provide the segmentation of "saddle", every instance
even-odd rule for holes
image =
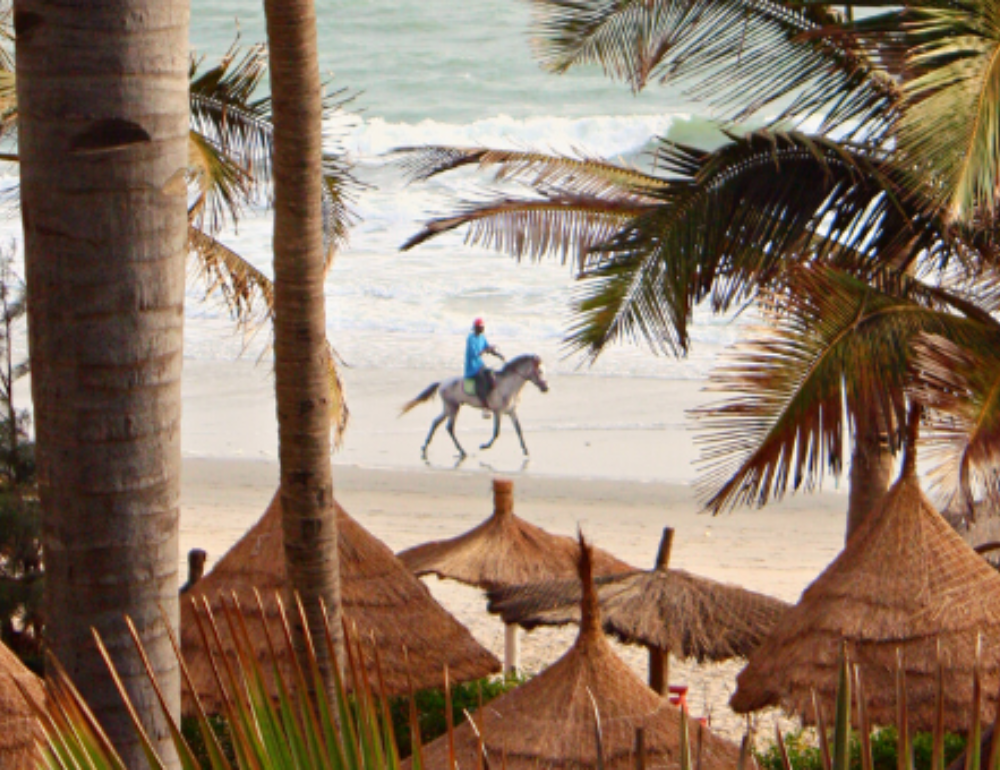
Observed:
[[[463,390],[466,396],[476,396],[476,382],[475,378],[463,378]]]

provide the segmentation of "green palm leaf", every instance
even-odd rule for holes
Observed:
[[[438,146],[398,148],[392,152],[399,157],[398,162],[412,181],[425,181],[439,174],[467,166],[474,166],[480,171],[493,171],[493,180],[497,182],[513,181],[552,193],[585,196],[620,201],[650,202],[650,196],[668,185],[666,180],[629,167],[594,158],[584,157],[571,157],[526,151]]]
[[[915,164],[934,176],[940,186],[937,199],[956,219],[970,219],[981,208],[995,214],[994,202],[1000,183],[1000,3],[995,0],[972,0],[945,6],[930,3],[912,9],[908,30],[911,45],[907,62],[912,75],[905,86],[906,108],[900,130],[900,146]]]
[[[823,135],[759,131],[737,139],[711,153],[664,141],[657,162],[671,177],[671,185],[658,195],[662,204],[636,218],[603,248],[603,259],[593,259],[576,299],[577,317],[566,344],[595,358],[610,343],[620,339],[643,339],[655,347],[685,352],[688,345],[688,325],[695,306],[708,300],[714,312],[724,312],[753,299],[760,286],[775,281],[790,264],[823,260],[872,282],[882,273],[894,275],[922,266],[941,270],[980,259],[965,233],[926,212],[925,200],[910,183],[908,172],[893,165],[892,158],[870,147],[839,142]]]
[[[803,117],[824,112],[829,125],[842,125],[849,121],[861,122],[871,133],[891,124],[899,98],[894,82],[880,71],[861,36],[823,34],[841,20],[824,6],[761,0],[698,0],[691,2],[672,0],[534,0],[536,54],[545,67],[557,73],[582,64],[600,64],[608,74],[628,81],[637,90],[656,77],[664,81],[699,79],[690,94],[730,110],[737,104],[736,116],[748,115],[791,95],[794,103],[783,114]]]
[[[651,207],[628,201],[618,203],[597,198],[561,196],[538,200],[503,199],[471,207],[456,215],[428,221],[422,230],[401,246],[401,250],[407,250],[443,233],[467,226],[466,243],[488,247],[521,258],[539,259],[545,256],[558,257],[565,263],[571,261],[577,270],[584,269],[589,255],[595,247],[613,236],[632,219]]]
[[[703,473],[698,488],[714,513],[739,504],[764,504],[773,497],[781,497],[787,489],[814,489],[828,469],[838,475],[843,466],[844,436],[860,412],[875,406],[884,431],[897,447],[906,421],[905,389],[908,377],[911,340],[920,332],[941,334],[953,339],[967,339],[979,325],[966,319],[922,306],[904,296],[879,292],[855,278],[823,267],[802,268],[787,275],[786,289],[769,297],[771,306],[779,311],[761,337],[748,343],[713,375],[713,389],[733,394],[724,401],[693,413],[703,426],[698,442],[702,448]]]

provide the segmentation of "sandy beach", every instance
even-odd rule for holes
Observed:
[[[664,525],[677,531],[672,565],[795,602],[803,588],[833,559],[842,545],[846,497],[835,492],[796,496],[761,510],[742,510],[715,517],[702,513],[693,489],[695,449],[685,410],[706,401],[700,383],[623,377],[553,377],[549,395],[526,390],[521,416],[532,459],[524,464],[514,432],[507,426],[494,450],[474,453],[456,468],[455,451],[445,433],[437,437],[425,464],[418,450],[437,407],[427,406],[397,420],[398,406],[444,373],[374,370],[347,370],[352,423],[342,450],[334,456],[337,498],[354,517],[395,551],[429,540],[447,538],[469,529],[492,512],[491,479],[498,474],[515,479],[515,510],[519,515],[555,533],[574,534],[579,525],[597,544],[638,567],[651,566]],[[235,364],[193,362],[185,372],[184,467],[181,532],[182,553],[195,546],[208,550],[210,567],[262,513],[276,488],[278,472],[271,386],[266,369],[241,360]],[[744,722],[725,707],[740,663],[702,667],[671,661],[671,681],[688,685],[692,712],[711,715],[713,725],[732,735],[741,733]],[[430,578],[428,588],[489,648],[501,655],[504,634],[500,622],[485,612],[485,601],[480,591]],[[541,630],[523,636],[522,666],[535,672],[557,658],[573,639],[573,629]],[[459,436],[470,450],[488,437],[490,424],[468,411],[459,422]],[[646,656],[642,648],[619,648],[640,676],[645,676]]]

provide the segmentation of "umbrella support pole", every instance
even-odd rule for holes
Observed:
[[[516,624],[505,624],[505,636],[503,671],[506,676],[515,674],[520,667],[519,654],[519,643]]]
[[[669,687],[669,655],[668,651],[652,647],[648,647],[649,663],[649,687],[662,696],[667,696]]]

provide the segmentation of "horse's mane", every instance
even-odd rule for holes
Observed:
[[[503,374],[516,368],[523,362],[529,360],[540,360],[540,357],[534,354],[522,354],[506,362],[504,366],[499,373]]]

